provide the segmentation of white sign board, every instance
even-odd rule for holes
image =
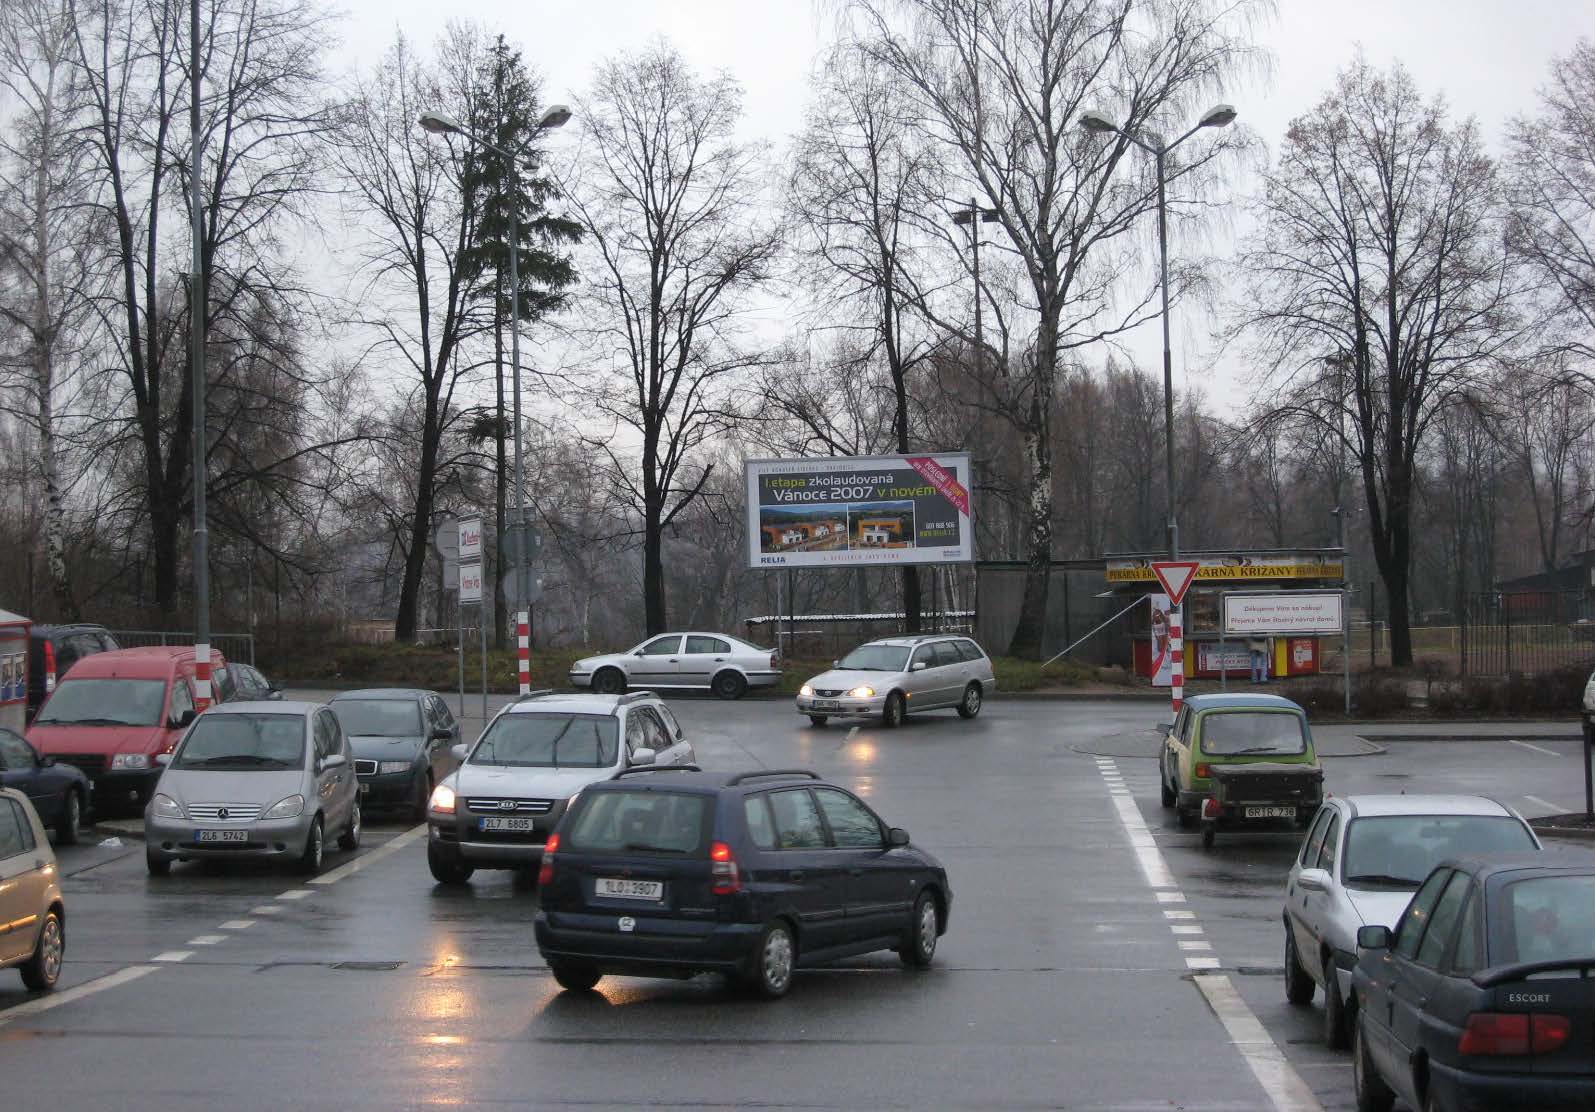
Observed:
[[[483,564],[479,561],[461,562],[459,566],[459,603],[481,602],[483,589]]]
[[[971,456],[965,452],[887,457],[827,457],[745,461],[746,523],[750,568],[845,566],[966,562],[973,560],[972,481]]]
[[[480,560],[482,556],[482,518],[478,516],[470,516],[460,519],[458,537],[458,558],[462,561]]]
[[[1257,634],[1298,635],[1337,633],[1342,632],[1342,594],[1336,593],[1229,594],[1223,597],[1223,629],[1226,634]]]

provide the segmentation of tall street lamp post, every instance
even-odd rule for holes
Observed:
[[[528,543],[525,501],[522,438],[521,380],[519,353],[520,287],[518,273],[518,249],[520,223],[518,207],[511,202],[512,232],[510,247],[510,278],[512,294],[511,349],[514,434],[514,466],[516,537],[514,560],[514,580],[523,608],[527,585],[525,569]],[[457,133],[509,160],[517,171],[526,155],[525,148],[510,150],[488,141],[447,114],[431,111],[420,114],[419,123],[423,129],[432,134]],[[533,134],[562,127],[572,116],[568,106],[556,104],[547,109],[532,129]],[[517,612],[518,650],[522,661],[520,684],[522,694],[529,690],[529,677],[526,665],[528,622],[527,612],[523,609]]]
[[[200,107],[201,85],[199,0],[190,0],[190,114],[191,140],[190,163],[191,250],[192,254],[189,288],[191,385],[193,416],[193,500],[194,526],[193,546],[195,613],[196,705],[202,711],[211,704],[211,687],[207,489],[206,386],[206,308],[203,248],[202,161],[204,143]]]
[[[1233,122],[1238,113],[1233,106],[1222,104],[1208,110],[1196,125],[1172,142],[1164,143],[1159,136],[1148,132],[1144,139],[1141,134],[1126,130],[1104,112],[1092,111],[1083,112],[1078,121],[1081,128],[1094,133],[1116,133],[1155,157],[1158,194],[1158,224],[1161,278],[1164,390],[1164,404],[1167,523],[1167,547],[1169,560],[1178,559],[1178,533],[1175,509],[1172,368],[1170,334],[1166,191],[1166,155],[1202,128],[1222,128]]]

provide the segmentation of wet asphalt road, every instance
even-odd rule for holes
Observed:
[[[595,995],[562,994],[543,968],[530,935],[537,890],[508,873],[478,873],[466,892],[435,888],[425,867],[423,840],[405,825],[370,822],[359,854],[333,853],[314,882],[277,869],[180,865],[163,881],[147,878],[138,841],[102,846],[103,832],[60,854],[68,903],[68,956],[61,987],[51,997],[25,994],[15,973],[0,973],[0,1104],[9,1109],[403,1108],[440,1106],[1259,1109],[1281,1106],[1239,1049],[1266,1060],[1279,1052],[1308,1089],[1292,1107],[1352,1107],[1348,1060],[1320,1044],[1320,1008],[1292,1009],[1283,1001],[1279,896],[1296,840],[1292,835],[1235,835],[1206,853],[1157,806],[1154,725],[1167,713],[1158,704],[994,700],[972,724],[943,711],[896,730],[809,727],[783,700],[672,699],[705,767],[807,767],[854,789],[946,863],[956,893],[951,924],[931,971],[912,975],[886,954],[799,976],[788,999],[770,1004],[732,993],[713,977],[681,982],[606,978]],[[1329,791],[1493,791],[1527,812],[1572,808],[1576,745],[1537,737],[1460,742],[1388,742],[1381,754],[1346,728],[1322,730]],[[1153,846],[1173,880],[1155,892],[1143,863]],[[1235,1006],[1261,1020],[1269,1046],[1236,1024]]]

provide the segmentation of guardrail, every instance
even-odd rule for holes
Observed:
[[[194,645],[195,633],[178,631],[114,630],[108,631],[122,648],[157,646]],[[255,638],[254,634],[220,633],[211,633],[210,644],[226,659],[255,666]]]

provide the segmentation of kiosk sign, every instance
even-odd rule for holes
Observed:
[[[1227,594],[1223,597],[1223,630],[1225,634],[1271,634],[1288,635],[1337,634],[1342,632],[1342,595],[1338,592],[1311,593]]]

